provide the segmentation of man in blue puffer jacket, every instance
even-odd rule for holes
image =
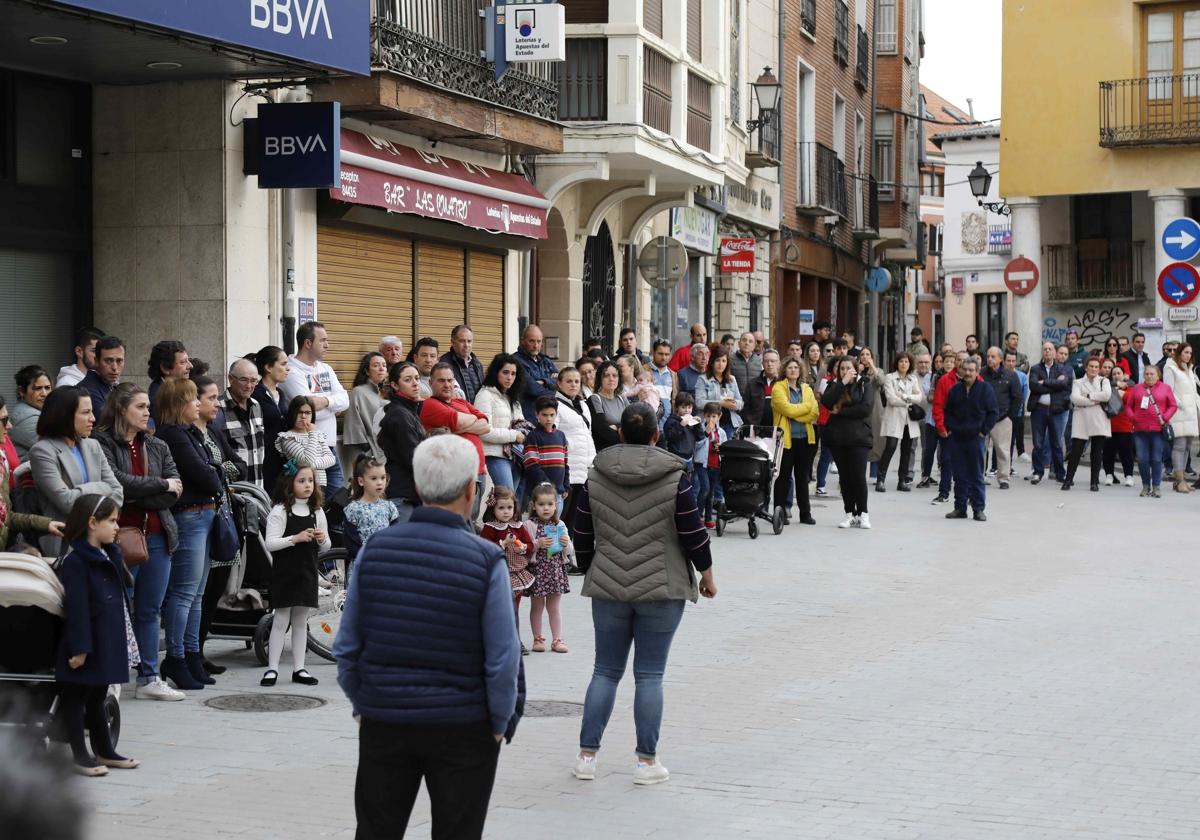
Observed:
[[[477,452],[464,438],[443,434],[423,441],[413,455],[414,483],[423,503],[408,522],[395,524],[374,535],[360,552],[350,584],[334,651],[338,664],[338,681],[361,721],[359,762],[355,793],[358,840],[402,836],[423,778],[430,795],[434,836],[476,838],[482,835],[502,740],[513,736],[524,702],[523,674],[507,564],[500,548],[477,537],[468,522],[476,490]]]

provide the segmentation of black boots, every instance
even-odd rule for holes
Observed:
[[[215,680],[206,673],[203,664],[203,658],[200,652],[185,652],[185,660],[188,671],[195,680],[205,685],[211,685],[215,684]]]
[[[185,660],[179,657],[165,656],[160,665],[160,676],[165,680],[170,680],[177,689],[187,691],[204,689],[204,684],[193,677]]]

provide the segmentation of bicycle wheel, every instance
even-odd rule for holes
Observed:
[[[315,654],[329,661],[335,661],[332,649],[338,630],[346,596],[346,564],[349,552],[342,548],[333,548],[318,557],[319,586],[318,593],[318,607],[310,615],[307,622],[307,647]]]

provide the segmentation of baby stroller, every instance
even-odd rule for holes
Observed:
[[[266,523],[272,506],[270,498],[263,489],[250,482],[234,482],[229,488],[244,506],[246,525],[243,536],[242,559],[214,613],[208,638],[243,641],[247,649],[252,649],[261,666],[268,665],[268,644],[273,618],[269,591],[272,559],[265,542]],[[318,608],[310,615],[308,623],[308,649],[325,659],[334,661],[332,649],[345,599],[345,572],[346,550],[334,548],[318,557],[319,579]],[[236,591],[232,597],[228,594],[230,589]]]
[[[780,507],[772,514],[768,506],[772,483],[777,475],[782,455],[782,430],[769,426],[744,425],[736,430],[734,439],[720,446],[720,479],[725,501],[716,512],[716,534],[723,537],[728,522],[743,518],[748,520],[748,532],[751,539],[756,539],[758,535],[757,519],[770,523],[774,534],[781,534],[784,525],[783,512]]]
[[[64,623],[63,586],[46,558],[17,553],[0,553],[0,698],[20,712],[29,724],[50,735],[59,694],[54,674],[55,662]],[[110,686],[105,705],[114,747],[119,741],[121,716],[119,701],[120,686]]]

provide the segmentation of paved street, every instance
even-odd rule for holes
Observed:
[[[646,789],[632,785],[631,677],[623,691],[594,783],[570,777],[579,718],[527,718],[503,753],[487,836],[499,838],[665,837],[712,838],[1194,838],[1200,835],[1200,777],[1195,744],[1200,740],[1196,552],[1178,543],[1179,523],[1195,520],[1196,497],[1138,498],[1134,488],[1105,488],[1099,494],[1018,483],[1011,492],[991,492],[990,523],[946,522],[928,492],[872,494],[872,532],[836,530],[840,499],[819,500],[816,529],[799,526],[749,542],[744,523],[734,524],[715,550],[719,599],[689,608],[672,654],[660,755],[673,774],[668,784]],[[356,731],[329,664],[309,661],[320,688],[274,691],[317,695],[330,702],[317,710],[264,714],[216,711],[200,703],[219,693],[209,689],[181,704],[124,701],[123,752],[142,758],[145,767],[85,784],[96,810],[94,836],[100,840],[352,837]],[[531,701],[582,701],[592,659],[587,601],[571,595],[565,607],[570,655],[536,654],[526,659]],[[216,657],[230,668],[221,692],[261,692],[251,653],[222,642]],[[421,801],[410,837],[428,837],[428,810]]]

